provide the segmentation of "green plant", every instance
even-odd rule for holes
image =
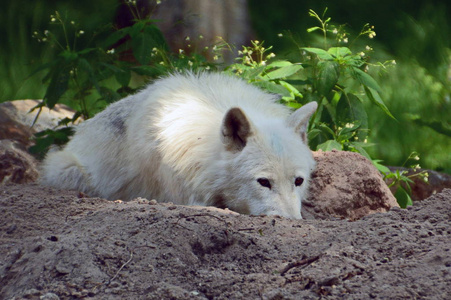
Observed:
[[[391,182],[387,185],[394,190],[394,195],[400,207],[405,208],[413,204],[411,197],[411,184],[414,184],[413,178],[421,178],[424,182],[428,182],[428,172],[424,170],[410,175],[406,175],[410,172],[407,170],[399,170],[399,169],[394,172],[390,171],[387,167],[383,167],[381,170],[384,176],[384,180]],[[412,152],[406,160],[402,166],[404,166],[407,162],[412,160],[416,162],[420,160],[418,153]],[[420,169],[420,164],[416,164],[409,167],[411,170],[416,171]]]
[[[311,9],[309,15],[319,22],[320,26],[311,27],[306,31],[310,32],[321,31],[323,48],[297,46],[299,50],[298,62],[294,63],[287,60],[274,60],[275,54],[269,52],[271,47],[265,48],[262,42],[252,40],[252,46],[243,48],[239,53],[238,62],[228,67],[227,71],[234,73],[244,78],[249,82],[261,87],[271,92],[282,95],[281,102],[293,108],[297,108],[308,102],[314,101],[318,102],[318,110],[311,123],[309,133],[310,147],[315,150],[321,149],[327,151],[334,149],[358,152],[370,159],[372,159],[364,149],[372,144],[367,143],[368,130],[368,117],[363,102],[369,100],[392,118],[394,118],[384,103],[380,95],[381,89],[375,79],[367,73],[369,67],[377,66],[384,69],[394,64],[393,60],[382,63],[370,63],[368,54],[373,50],[369,45],[356,53],[351,50],[351,46],[345,47],[349,42],[349,38],[344,26],[336,26],[331,24],[331,18],[325,18],[327,8],[321,17]],[[376,34],[372,26],[366,24],[356,39],[363,37],[373,38]],[[335,37],[330,40],[329,35]]]
[[[58,54],[50,61],[38,67],[31,75],[42,72],[46,72],[43,81],[47,86],[43,101],[33,109],[38,109],[37,118],[44,105],[51,109],[58,103],[65,103],[77,111],[72,118],[63,120],[60,125],[70,126],[80,118],[88,119],[111,103],[116,101],[132,93],[150,79],[155,78],[171,71],[187,69],[216,69],[216,64],[208,62],[203,54],[195,53],[188,55],[181,50],[176,55],[171,53],[161,32],[156,26],[154,21],[140,15],[135,2],[127,1],[128,5],[135,18],[131,26],[116,30],[109,25],[92,34],[90,38],[85,37],[89,34],[81,29],[78,23],[69,20],[67,16],[63,16],[58,12],[50,16],[50,26],[56,30],[60,30],[63,34],[54,34],[53,30],[35,31],[34,36],[38,41],[58,50]],[[45,153],[52,142],[63,143],[68,140],[73,130],[48,130],[36,135],[36,145],[29,150],[41,157]],[[220,51],[215,46],[211,51]],[[62,41],[56,37],[63,36]]]

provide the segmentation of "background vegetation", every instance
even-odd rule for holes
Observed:
[[[305,47],[316,47],[320,42],[315,36],[307,33],[307,29],[318,24],[308,16],[309,8],[321,13],[326,6],[335,24],[347,24],[349,32],[357,35],[365,23],[374,24],[377,37],[370,42],[374,51],[370,54],[375,61],[396,60],[397,66],[384,73],[379,73],[380,69],[370,68],[369,72],[379,83],[385,103],[397,120],[390,118],[381,110],[366,102],[370,132],[368,140],[376,145],[366,149],[373,157],[382,159],[387,165],[402,165],[414,150],[420,154],[422,167],[451,173],[451,140],[449,135],[451,110],[451,75],[450,70],[451,26],[447,18],[451,13],[451,5],[448,0],[436,1],[427,0],[417,1],[361,0],[325,1],[249,0],[251,16],[256,36],[267,45],[273,45],[279,59],[292,57],[298,49],[295,44]],[[22,0],[16,1],[8,0],[0,12],[0,19],[4,25],[0,29],[0,34],[4,37],[0,51],[0,102],[16,99],[43,99],[47,88],[41,83],[45,72],[29,77],[33,70],[44,62],[52,60],[58,50],[42,46],[32,34],[36,31],[43,32],[49,28],[50,16],[57,10],[63,15],[68,14],[82,26],[76,30],[95,32],[113,20],[118,2],[110,0],[88,1],[60,1],[40,0],[31,2]],[[85,35],[76,40],[81,50],[88,43],[91,36]],[[279,38],[280,33],[291,38]]]

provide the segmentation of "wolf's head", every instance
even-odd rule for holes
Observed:
[[[253,118],[252,122],[240,108],[233,108],[228,111],[223,120],[222,127],[222,141],[225,148],[227,157],[226,176],[222,185],[220,200],[220,205],[241,213],[257,215],[265,214],[270,215],[277,215],[301,219],[301,202],[306,193],[311,173],[315,165],[312,155],[307,145],[307,127],[310,118],[317,108],[317,102],[312,102],[302,107],[293,113],[285,120],[273,119],[273,120]]]

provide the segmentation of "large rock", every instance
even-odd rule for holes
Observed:
[[[354,220],[359,219],[369,214],[388,211],[392,207],[399,207],[396,200],[383,180],[381,175],[369,160],[357,153],[339,151],[321,152],[314,152],[314,157],[317,162],[317,167],[312,176],[310,188],[310,195],[303,203],[303,216],[307,219],[328,219],[332,217]]]
[[[18,141],[14,141],[4,139],[0,141],[0,186],[9,183],[27,183],[35,181],[38,177],[37,162],[34,157],[27,152]]]
[[[15,101],[5,102],[0,104],[0,186],[9,183],[28,183],[36,180],[38,176],[37,160],[26,151],[33,143],[33,137],[34,133],[48,129],[52,129],[57,127],[59,121],[65,118],[71,118],[75,112],[65,105],[57,104],[54,109],[43,108],[37,120],[35,120],[39,110],[30,111],[41,101],[35,100],[17,100]]]
[[[27,148],[33,144],[31,139],[34,133],[48,129],[52,129],[57,127],[59,121],[65,118],[72,118],[75,112],[65,105],[59,104],[52,110],[44,107],[39,115],[39,117],[36,121],[38,110],[31,111],[31,109],[41,102],[37,100],[17,100],[13,101],[0,103],[0,140],[5,139],[15,140]]]

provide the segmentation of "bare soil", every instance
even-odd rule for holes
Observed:
[[[293,220],[277,217],[241,215],[222,209],[179,206],[141,199],[125,203],[85,197],[69,191],[60,191],[32,184],[0,186],[0,299],[300,299],[451,299],[451,188],[405,209],[394,207],[386,213],[376,213],[353,222],[346,220]]]

